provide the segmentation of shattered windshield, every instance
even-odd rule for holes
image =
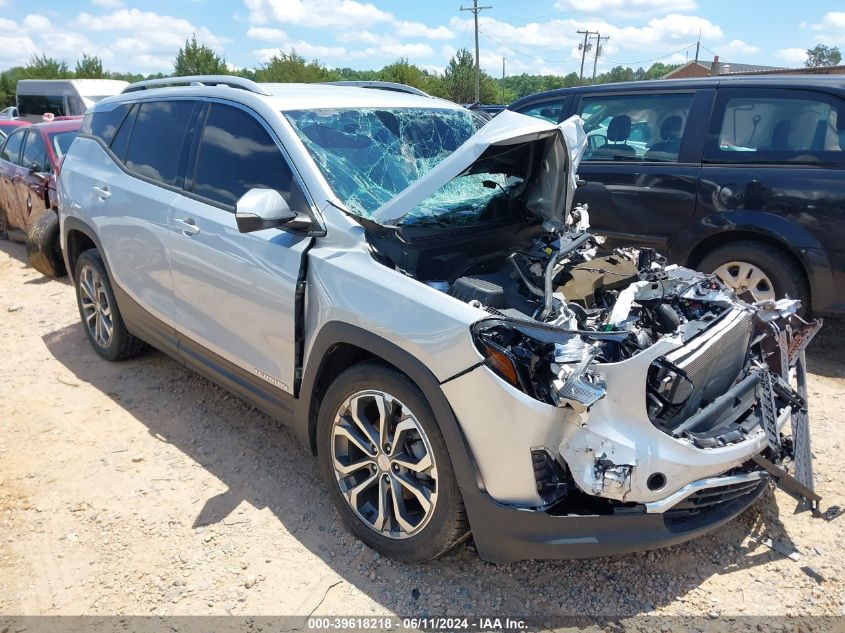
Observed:
[[[443,108],[358,108],[354,109],[323,109],[284,112],[333,190],[351,212],[369,218],[377,209],[429,171],[463,144],[481,126],[469,111]],[[458,205],[472,206],[472,199],[489,199],[497,195],[498,188],[490,189],[482,183],[485,179],[473,174],[471,182],[460,184],[462,177],[451,183],[459,190]],[[421,215],[432,215],[436,204],[427,201]],[[446,211],[452,212],[459,208],[450,206]]]

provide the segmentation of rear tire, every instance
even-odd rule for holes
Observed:
[[[38,217],[27,233],[26,246],[28,258],[32,266],[39,272],[47,276],[55,278],[62,277],[67,274],[60,246],[59,233],[59,219],[56,212],[48,209]]]
[[[402,561],[420,561],[433,559],[445,553],[468,535],[469,528],[462,500],[445,444],[434,416],[419,388],[403,374],[380,363],[366,362],[348,369],[332,382],[323,398],[318,415],[317,443],[320,468],[331,498],[348,528],[367,545],[386,556]]]
[[[74,282],[76,290],[77,300],[83,327],[94,350],[103,358],[110,361],[121,361],[137,356],[145,350],[147,346],[145,342],[129,333],[120,314],[105,266],[97,250],[90,249],[83,252],[76,261]]]
[[[803,309],[810,310],[810,295],[804,274],[791,255],[779,248],[763,242],[749,240],[730,243],[713,250],[700,261],[698,269],[707,273],[716,273],[725,283],[739,292],[743,285],[749,285],[746,270],[751,274],[750,280],[760,282],[749,284],[755,287],[748,289],[762,297],[766,294],[772,294],[775,298],[780,299],[787,296],[792,299],[801,299]],[[764,292],[767,288],[771,289],[769,293]],[[748,268],[740,268],[744,264]],[[761,272],[762,277],[756,275]]]

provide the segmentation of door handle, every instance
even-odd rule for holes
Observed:
[[[104,200],[109,198],[112,195],[107,186],[103,185],[104,186],[95,186],[92,188],[98,197]]]
[[[198,234],[200,230],[193,218],[190,217],[182,219],[177,219],[175,222],[179,227],[183,234],[187,236],[192,236]]]

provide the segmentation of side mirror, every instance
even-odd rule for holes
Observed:
[[[307,229],[311,227],[311,220],[303,214],[298,214],[292,210],[279,192],[271,189],[253,188],[246,192],[238,201],[236,207],[236,221],[238,229],[241,233],[245,233],[272,228],[300,229]]]
[[[34,162],[29,166],[28,172],[29,170],[29,173],[33,174],[37,173],[40,169],[40,165],[38,163]]]

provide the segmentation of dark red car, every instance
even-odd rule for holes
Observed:
[[[58,225],[56,191],[56,181],[63,156],[79,132],[83,119],[79,118],[19,126],[8,134],[0,147],[0,237],[26,240],[29,259],[34,268],[47,275],[60,277],[65,273],[58,238]]]
[[[5,139],[5,138],[19,127],[27,125],[31,125],[31,122],[22,119],[0,118],[0,145]]]

